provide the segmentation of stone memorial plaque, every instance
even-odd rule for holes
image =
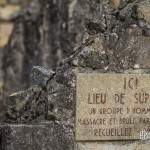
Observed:
[[[150,133],[150,74],[114,74],[88,73],[90,74],[82,73],[77,73],[76,106],[76,141],[111,140],[131,140],[141,139]]]

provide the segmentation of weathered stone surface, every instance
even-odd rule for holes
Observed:
[[[2,6],[6,4],[8,2],[5,0],[0,0],[0,6]]]
[[[110,2],[112,6],[114,9],[118,8],[120,4],[120,0],[110,0]]]
[[[33,0],[29,0],[23,1],[25,0],[21,1],[23,0],[6,0],[9,2],[7,3],[13,4],[17,4],[23,6],[28,6],[32,1]]]
[[[130,142],[132,141],[120,142],[122,141],[116,142],[117,141],[113,142],[108,142],[109,141],[105,142],[97,142],[85,143],[87,142],[83,143],[80,143],[80,144],[77,149],[78,150],[92,150],[90,149],[95,150],[121,150],[119,149],[124,150],[149,150],[150,143],[148,141],[147,143],[143,142],[137,142],[139,141],[135,142],[134,141]]]
[[[59,3],[55,3],[58,1],[49,1],[50,7],[47,8],[44,2],[45,13],[49,12],[53,13],[49,16],[46,15],[44,20],[50,17],[51,18],[49,22],[43,21],[42,26],[42,33],[48,33],[47,31],[51,32],[51,36],[45,35],[40,37],[49,37],[41,46],[44,50],[39,49],[43,55],[41,60],[46,60],[44,64],[49,64],[50,61],[49,48],[56,50],[57,48],[57,44],[64,50],[68,51],[75,45],[70,41],[72,44],[68,46],[68,40],[64,40],[64,37],[71,37],[75,40],[80,41],[82,36],[84,37],[83,41],[85,42],[78,48],[69,57],[62,61],[55,71],[55,75],[50,79],[49,79],[45,88],[41,88],[38,92],[26,92],[28,96],[21,97],[19,94],[15,97],[9,99],[8,110],[11,110],[11,116],[16,116],[13,118],[6,116],[5,122],[14,123],[25,123],[29,124],[34,123],[40,124],[38,123],[49,120],[54,122],[58,121],[68,126],[70,130],[74,130],[75,112],[76,90],[76,72],[82,72],[86,73],[91,72],[112,72],[116,73],[121,72],[131,72],[129,71],[124,71],[128,69],[133,71],[136,68],[143,69],[147,68],[141,72],[147,73],[150,66],[149,53],[150,53],[149,49],[150,45],[148,33],[146,36],[143,31],[148,28],[148,24],[144,25],[139,23],[137,16],[135,14],[137,6],[136,5],[136,1],[130,1],[126,0],[121,2],[119,9],[113,10],[107,0],[97,1],[92,1],[85,0],[76,2],[73,6],[76,10],[73,14],[74,20],[68,23],[69,25],[66,30],[65,25],[61,26],[63,21],[68,22],[60,15],[64,13],[64,9],[57,13],[56,8],[60,8]],[[6,76],[5,81],[7,80],[6,88],[10,83],[12,87],[20,84],[18,83],[13,83],[15,78],[23,80],[27,82],[29,80],[28,76],[32,65],[37,64],[44,61],[38,61],[36,53],[38,49],[39,37],[38,39],[39,32],[38,27],[34,25],[38,22],[39,18],[35,15],[27,16],[21,22],[19,19],[15,25],[14,38],[10,43],[10,47],[5,52],[6,65],[4,64]],[[101,150],[108,149],[136,149],[147,150],[149,147],[149,140],[144,143],[137,141],[130,141],[119,142],[121,141],[109,142],[105,142],[96,142],[98,143],[89,142],[69,143],[70,147],[76,150],[93,149]],[[17,104],[12,105],[10,102],[16,101],[19,98],[19,103],[23,101],[23,105],[17,109]],[[66,34],[56,34],[57,36],[53,36],[60,27],[60,26],[65,28],[59,30]],[[13,56],[13,60],[9,60],[7,53],[8,51],[12,54],[16,52]],[[25,55],[25,58],[18,60],[18,56],[22,51]],[[22,68],[27,62],[28,64],[29,68]],[[22,70],[26,73],[26,77],[22,77]],[[34,58],[29,63],[27,58]],[[60,24],[59,17],[64,19]],[[66,6],[63,1],[60,6]],[[52,43],[46,47],[50,40]],[[85,30],[88,32],[83,36]],[[24,38],[22,32],[26,33]],[[25,104],[29,100],[30,104]],[[54,136],[53,141],[57,140]],[[74,142],[74,135],[72,135],[73,140]],[[29,23],[25,23],[28,19]],[[73,26],[69,24],[73,22]],[[43,28],[49,26],[51,28]],[[24,53],[28,50],[28,54]],[[15,111],[12,109],[14,105]],[[61,143],[65,143],[63,139]],[[12,51],[11,47],[15,48]],[[62,135],[60,139],[64,138]],[[54,19],[54,13],[56,17]]]
[[[34,74],[33,79],[34,80],[40,79],[37,83],[38,86],[33,86],[27,90],[17,93],[12,94],[7,101],[7,107],[6,118],[5,122],[20,123],[24,123],[39,122],[44,119],[45,120],[54,120],[69,121],[73,123],[74,118],[71,116],[75,113],[73,112],[72,112],[74,108],[75,102],[73,99],[74,98],[75,84],[75,71],[71,68],[69,64],[65,64],[64,66],[63,64],[63,70],[61,66],[57,70],[57,74],[50,72],[44,68],[40,67],[32,69],[38,72],[38,73]],[[45,74],[46,76],[46,84],[44,76],[43,77],[39,76],[39,73]],[[44,82],[44,87],[43,85]]]
[[[82,34],[81,30],[76,27],[77,22],[81,22],[74,17],[74,12],[76,4],[74,0],[61,1],[61,0],[56,1],[48,0],[42,1],[38,0],[34,0],[28,7],[24,8],[21,12],[14,15],[13,16],[14,25],[14,29],[11,37],[8,44],[4,49],[2,53],[3,53],[3,66],[2,73],[4,74],[3,79],[5,83],[5,91],[4,98],[20,88],[27,88],[31,84],[30,75],[31,70],[33,66],[41,65],[46,66],[50,68],[55,68],[60,60],[65,57],[69,55],[73,49],[74,46],[81,41]],[[29,3],[29,1],[19,1],[19,3]]]
[[[43,117],[37,117],[38,115],[34,118],[28,120],[28,119],[19,120],[18,123],[31,123],[35,122],[36,123],[40,122],[44,120],[59,121],[68,126],[69,126],[70,130],[74,130],[75,104],[75,90],[76,72],[99,72],[101,68],[102,67],[97,65],[98,69],[92,69],[94,68],[80,66],[80,61],[82,61],[79,56],[84,54],[82,53],[88,54],[88,50],[92,51],[92,45],[96,42],[95,41],[91,40],[93,41],[88,42],[77,49],[73,55],[72,55],[67,59],[62,62],[62,66],[61,66],[57,68],[55,76],[50,80],[49,81],[46,87],[46,89],[44,93],[41,97],[38,97],[37,102],[39,101],[43,101],[43,97],[47,97],[48,105],[48,111],[47,115],[42,118]],[[75,144],[72,143],[70,146],[77,150],[91,149],[92,147],[99,150],[99,149],[110,148],[115,149],[117,146],[118,150],[120,148],[125,149],[129,148],[133,149],[137,146],[141,147],[143,146],[145,150],[148,149],[149,145],[148,143],[144,145],[143,144],[143,143],[132,141],[134,142],[119,142],[115,141],[118,142],[114,145],[112,142],[106,143],[99,143],[89,142],[91,143],[85,142],[79,142]],[[17,120],[15,119],[13,120],[10,118],[9,122],[16,122]],[[73,61],[77,60],[76,66],[75,67]],[[28,113],[30,117],[31,112],[29,111],[23,111]],[[105,67],[102,71],[102,72],[106,72]],[[146,73],[148,71],[141,70],[141,72],[145,72]],[[30,94],[31,95],[31,99],[35,98]],[[18,96],[15,98],[13,98],[14,100],[18,98]],[[122,69],[120,69],[120,72],[122,72]],[[13,99],[9,99],[10,102]],[[74,138],[74,134],[73,137],[71,138]],[[35,106],[35,104],[32,105]],[[14,114],[14,112],[11,113]]]
[[[44,96],[42,99],[43,94],[42,93],[42,88],[38,86],[33,86],[27,90],[12,94],[6,102],[7,107],[6,114],[6,118],[5,122],[16,123],[25,123],[36,122],[40,117],[40,121],[41,120],[45,119],[45,117],[47,113],[46,109],[47,105],[47,104]],[[39,102],[38,99],[41,98],[41,99]]]
[[[11,20],[13,16],[13,14],[17,13],[20,9],[21,8],[17,5],[7,5],[7,6],[0,8],[0,20],[7,21],[11,21]]]
[[[72,146],[74,141],[73,140],[73,133],[71,129],[70,131],[70,128],[64,125],[59,122],[50,122],[48,123],[36,125],[2,125],[0,128],[0,138],[1,142],[0,147],[1,150],[74,150],[74,148]]]
[[[32,84],[38,85],[42,87],[45,87],[49,79],[53,78],[53,77],[55,74],[56,73],[52,70],[48,69],[44,67],[38,66],[34,66],[32,70],[31,75]]]
[[[76,17],[74,17],[74,11],[76,4],[75,0],[69,3],[65,3],[60,1],[56,3],[48,0],[44,2],[43,1],[40,8],[38,0],[36,1],[29,7],[22,12],[16,16],[15,27],[13,34],[8,46],[4,49],[3,69],[2,68],[4,75],[3,79],[5,83],[5,88],[9,93],[14,92],[18,88],[18,90],[20,86],[25,87],[29,85],[30,81],[29,77],[32,66],[40,64],[46,65],[50,67],[55,66],[55,62],[68,54],[73,47],[76,40],[80,43],[82,35],[81,30],[76,28]],[[58,21],[58,19],[53,20],[49,18],[62,18],[62,22]],[[22,23],[28,21],[31,23],[24,25],[26,24]],[[56,37],[53,35],[60,30]],[[71,18],[67,18],[69,12],[70,17]],[[58,8],[56,9],[50,9],[54,7]],[[24,68],[24,74],[21,68]],[[61,54],[63,50],[65,54]],[[76,32],[81,33],[81,34],[76,34]],[[8,53],[11,54],[7,57]],[[41,16],[44,16],[42,20]],[[72,39],[69,41],[68,43],[68,39]],[[59,40],[61,42],[55,42]],[[23,67],[27,65],[29,67]],[[56,14],[55,17],[52,16]],[[60,12],[57,12],[58,9]],[[69,9],[68,13],[67,9]],[[51,43],[48,41],[52,41]]]
[[[1,23],[0,26],[0,46],[1,48],[6,45],[9,40],[11,34],[13,29],[13,25],[14,24],[10,23],[4,22],[6,23]]]
[[[137,74],[133,73],[131,74],[123,73],[125,74],[120,73],[116,74],[112,73],[77,73],[76,90],[76,118],[75,129],[76,133],[75,135],[77,141],[91,141],[102,140],[100,141],[107,140],[136,140],[141,138],[141,131],[149,132],[150,127],[149,125],[150,119],[149,121],[150,95],[149,96],[150,91],[149,87],[150,81],[150,74],[140,74],[142,73]]]
[[[63,1],[58,0],[54,1],[49,0],[43,1],[34,0],[27,9],[25,9],[20,13],[16,15],[14,31],[8,45],[3,52],[3,67],[2,71],[4,75],[3,79],[5,83],[5,89],[9,94],[20,88],[27,88],[30,84],[30,74],[32,66],[39,65],[47,66],[54,69],[63,57],[69,56],[74,47],[80,43],[83,37],[93,36],[93,34],[101,33],[100,37],[101,43],[99,42],[105,49],[102,53],[97,53],[90,63],[86,55],[87,61],[81,62],[83,67],[86,62],[88,67],[93,66],[94,69],[96,65],[107,68],[108,58],[111,65],[110,68],[120,69],[122,64],[126,70],[130,66],[134,67],[132,63],[135,61],[136,57],[145,57],[140,60],[140,65],[137,61],[137,65],[144,68],[149,66],[148,55],[148,44],[149,39],[146,37],[150,36],[149,24],[137,16],[137,11],[140,6],[147,5],[146,1],[134,1],[125,0],[121,1],[117,0],[107,1],[109,0],[93,1],[84,0],[82,1],[73,0]],[[102,61],[96,62],[98,56],[104,59]],[[112,4],[118,8],[114,10]],[[125,59],[123,55],[129,55]],[[136,51],[138,51],[139,55],[136,55]],[[143,48],[146,52],[144,55]],[[90,56],[91,52],[89,54],[85,54]],[[119,52],[118,56],[115,55]],[[140,44],[144,42],[144,45]]]
[[[4,106],[3,96],[4,90],[4,84],[3,80],[2,67],[1,69],[2,65],[2,56],[1,54],[0,57],[0,110],[3,110]],[[2,54],[2,50],[0,47],[0,53]],[[2,114],[1,112],[1,116],[4,116]],[[1,117],[0,116],[0,118],[1,118]]]
[[[139,19],[143,19],[144,20],[150,24],[150,2],[146,1],[148,2],[144,1],[146,2],[141,2],[138,6],[137,10],[137,14]]]

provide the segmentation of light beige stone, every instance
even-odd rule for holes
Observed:
[[[0,26],[0,47],[1,47],[5,46],[8,42],[10,36],[12,32],[13,27],[13,23],[1,23]]]
[[[7,20],[8,21],[12,19],[12,15],[18,11],[20,10],[20,6],[16,5],[6,5],[5,7],[1,7],[0,10],[0,19],[3,20]]]
[[[0,0],[0,6],[2,6],[6,4],[7,3],[6,0]]]
[[[142,3],[138,5],[137,11],[138,17],[139,19],[143,19],[149,23],[150,23],[150,3],[146,2],[148,3]]]
[[[146,139],[150,139],[150,136],[145,138],[145,134],[149,134],[150,130],[150,74],[114,74],[88,73],[90,74],[84,73],[79,73],[77,74],[76,107],[76,141],[87,141],[110,140],[125,140]]]
[[[113,9],[117,9],[118,8],[120,4],[120,0],[110,0],[111,5]]]

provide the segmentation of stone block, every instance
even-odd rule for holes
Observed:
[[[73,134],[70,128],[66,127],[62,124],[59,122],[55,123],[53,122],[49,122],[51,123],[47,123],[38,125],[21,125],[23,124],[17,125],[1,125],[0,128],[0,143],[1,141],[0,148],[2,150],[73,150],[73,141],[71,136]]]
[[[3,6],[7,4],[7,1],[5,0],[0,0],[0,6]]]
[[[20,10],[20,6],[16,5],[6,5],[5,7],[1,7],[0,10],[0,18],[1,20],[10,21],[13,17],[13,16],[16,12]]]
[[[4,22],[6,23],[1,23],[0,26],[0,47],[2,47],[6,45],[8,43],[10,35],[11,35],[13,28],[13,24],[11,23]]]

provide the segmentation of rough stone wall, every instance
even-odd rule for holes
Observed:
[[[83,31],[84,26],[81,25],[84,24],[86,28],[86,33],[83,37],[83,43],[68,57],[59,63],[59,65],[54,72],[45,68],[35,67],[33,68],[32,75],[35,84],[26,90],[12,94],[7,101],[7,108],[5,112],[5,117],[3,121],[5,123],[9,123],[9,127],[12,128],[12,124],[17,123],[14,128],[20,128],[19,124],[26,124],[26,126],[44,123],[53,123],[62,124],[58,131],[65,133],[69,138],[64,141],[65,135],[61,134],[57,137],[57,130],[55,126],[51,126],[52,131],[49,133],[53,135],[52,141],[60,141],[58,144],[57,150],[73,150],[71,149],[80,150],[92,150],[90,149],[99,150],[111,149],[136,150],[148,150],[150,146],[149,140],[145,141],[118,141],[110,142],[112,141],[98,142],[76,142],[74,138],[75,132],[74,124],[75,118],[76,72],[82,72],[86,73],[93,72],[126,72],[149,73],[150,60],[149,59],[150,48],[149,21],[149,16],[150,2],[145,0],[127,0],[121,1],[117,0],[105,1],[93,1],[85,0],[81,1],[78,1],[76,9],[81,9],[75,12],[76,20],[80,21],[81,26],[77,29]],[[13,140],[6,145],[13,150],[15,146],[21,144],[26,138],[22,136],[23,132],[21,134],[17,133],[13,136],[21,137],[19,142],[11,138]],[[9,140],[6,133],[5,135],[2,129],[1,134],[1,141],[5,139],[2,145],[7,149],[5,145]],[[55,146],[50,142],[48,142],[49,149],[55,149]],[[32,150],[35,144],[35,141],[31,141],[32,147],[28,150]],[[81,16],[86,19],[81,20],[79,16]],[[12,131],[17,132],[13,128]],[[13,142],[13,146],[9,147]],[[33,135],[29,134],[30,138]],[[39,78],[38,82],[35,81]],[[64,146],[59,146],[59,144]]]
[[[74,11],[77,1],[75,0],[64,0],[66,1],[58,0],[34,0],[24,1],[16,0],[14,1],[8,1],[10,2],[1,1],[2,5],[0,9],[2,13],[1,18],[6,19],[5,24],[2,29],[3,34],[1,33],[0,35],[4,37],[1,40],[1,64],[1,72],[3,87],[4,85],[3,99],[13,92],[22,88],[27,88],[30,84],[30,76],[31,68],[35,65],[42,65],[51,68],[55,69],[55,68],[62,58],[67,57],[71,52],[76,45],[79,41],[80,43],[83,32],[82,30],[78,30],[78,26],[75,25],[81,23],[77,21],[75,16],[74,18]],[[8,36],[6,36],[6,32],[9,32]],[[5,37],[2,35],[5,33]],[[8,25],[7,27],[6,22]]]
[[[13,19],[19,12],[20,14],[21,9],[25,8],[25,6],[28,6],[31,2],[32,0],[23,1],[17,0],[0,0],[0,48],[3,48],[8,42],[13,29]]]
[[[4,59],[3,60],[5,49],[5,47],[8,43],[10,38],[13,31],[14,25],[14,20],[15,16],[21,12],[21,8],[22,9],[26,6],[28,6],[31,1],[32,0],[28,1],[12,0],[0,0],[0,109],[3,110],[4,97],[3,97],[6,92],[5,88],[4,87],[5,83],[4,76],[5,78],[5,73],[2,65],[6,63]],[[7,55],[10,59],[12,57],[9,53],[9,51],[7,51]],[[12,87],[11,88],[12,90]]]
[[[2,141],[0,146],[1,150],[62,150],[60,149],[69,150],[73,150],[72,146],[73,144],[71,139],[72,137],[67,133],[62,130],[61,130],[63,125],[53,122],[47,124],[33,125],[20,125],[18,126],[14,125],[8,126],[4,126],[0,128],[0,132],[3,133]],[[69,128],[66,128],[66,132],[68,130],[69,132]]]
[[[5,47],[8,43],[12,33],[14,26],[14,19],[20,12],[21,14],[21,10],[28,6],[31,2],[31,0],[24,1],[16,0],[0,0],[0,109],[3,110],[4,97],[5,93],[8,97],[8,94],[6,94],[7,90],[4,88],[5,82],[6,82],[4,78],[6,74],[5,73],[5,69],[3,69],[3,64],[5,64],[6,63],[4,59],[3,60],[5,49]],[[12,58],[13,56],[9,54],[9,51],[7,51],[7,57]],[[11,86],[10,84],[10,88],[12,92],[13,91]],[[12,60],[13,63],[16,60]],[[16,57],[16,59],[18,58],[20,57]]]

